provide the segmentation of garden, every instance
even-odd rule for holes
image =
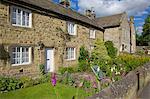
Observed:
[[[84,45],[80,47],[80,55],[78,59],[78,66],[74,67],[70,66],[68,67],[64,67],[62,66],[59,70],[57,74],[54,74],[54,76],[49,74],[45,74],[44,69],[44,65],[40,65],[39,67],[41,72],[41,76],[38,78],[33,79],[28,77],[15,78],[9,77],[0,77],[0,95],[1,99],[34,99],[32,98],[41,99],[84,99],[84,98],[92,95],[93,94],[100,92],[100,91],[114,82],[119,80],[126,76],[126,74],[140,66],[148,62],[150,62],[150,56],[146,56],[143,54],[136,54],[120,53],[118,56],[118,52],[111,41],[109,41],[103,42],[102,40],[98,39],[95,42],[94,48],[92,52],[88,52],[88,51]],[[54,78],[57,82],[55,82],[56,84],[51,83],[51,82],[50,78]],[[95,67],[98,72],[98,73],[94,72]]]

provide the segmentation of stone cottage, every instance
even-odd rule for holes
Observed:
[[[101,17],[94,20],[98,21],[98,24],[102,26],[105,30],[104,35],[104,41],[108,41],[108,40],[113,42],[115,46],[118,50],[120,52],[122,52],[135,53],[136,45],[135,33],[134,22],[134,18],[132,17],[131,16],[129,22],[128,20],[128,16],[125,12],[123,13],[110,16]]]
[[[66,7],[66,5],[58,5],[53,3],[48,0],[1,0],[0,3],[0,53],[0,75],[9,75],[13,76],[22,75],[38,75],[39,71],[39,65],[44,63],[45,67],[45,71],[50,72],[57,71],[60,66],[73,66],[77,65],[79,54],[79,48],[83,45],[90,51],[93,46],[93,41],[97,38],[103,38],[104,29],[93,20]]]
[[[122,47],[124,43],[124,50],[127,50],[127,52],[130,52],[131,37],[129,24],[127,20],[127,14],[119,15],[123,17],[116,19],[118,18],[113,19],[115,23],[115,19],[120,24],[111,23],[111,20],[109,20],[111,24],[109,26],[107,20],[107,25],[101,21],[104,18],[99,18],[95,21],[95,16],[96,15],[87,10],[86,16],[76,12],[70,9],[68,3],[61,2],[61,4],[55,4],[48,0],[1,0],[0,3],[0,75],[6,75],[13,76],[24,75],[35,76],[39,74],[39,65],[44,64],[46,72],[52,72],[57,71],[59,67],[76,66],[78,62],[79,52],[80,47],[83,45],[90,51],[92,50],[93,46],[93,41],[98,38],[100,38],[106,41],[111,40],[114,42],[116,47],[122,51],[123,49]],[[119,19],[126,20],[121,22],[120,22]],[[121,32],[125,30],[127,32]],[[126,37],[123,36],[126,35]]]

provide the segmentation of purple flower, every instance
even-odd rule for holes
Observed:
[[[56,84],[56,73],[52,73],[51,80],[52,85],[55,86]]]

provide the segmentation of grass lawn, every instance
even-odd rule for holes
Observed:
[[[54,87],[49,83],[46,83],[42,84],[35,86],[22,89],[20,89],[6,93],[0,93],[0,99],[72,99],[73,96],[77,96],[76,97],[75,99],[83,99],[89,95],[84,91],[84,90],[68,86],[67,86],[60,84],[56,84],[58,85]]]

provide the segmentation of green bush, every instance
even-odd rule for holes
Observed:
[[[97,39],[94,44],[95,47],[94,48],[92,52],[92,60],[94,63],[94,64],[98,65],[102,63],[106,60],[110,60],[110,56],[109,58],[105,45],[104,47],[104,43],[101,39]]]
[[[1,92],[5,91],[9,91],[21,88],[23,84],[22,85],[22,81],[21,83],[18,79],[6,77],[0,77],[0,90]]]
[[[41,83],[45,83],[50,81],[50,74],[44,74],[46,75],[42,75],[40,78],[32,79],[30,77],[24,76],[20,78],[16,79],[17,78],[7,77],[0,77],[0,91],[3,92],[7,91],[5,92],[9,91],[22,88],[30,87],[34,85],[40,84]]]
[[[97,39],[94,44],[95,47],[94,48],[92,52],[91,59],[91,64],[94,65],[98,65],[103,72],[106,72],[109,67],[108,68],[107,62],[111,59],[108,55],[106,48],[104,45],[104,43],[101,39]]]
[[[42,64],[39,65],[41,75],[44,75],[45,73],[45,66]]]
[[[34,81],[30,78],[26,76],[24,76],[19,79],[23,84],[22,88],[24,88],[29,87],[34,85]]]
[[[50,81],[51,77],[50,73],[47,74],[43,75],[42,75],[39,80],[40,83],[45,83]]]
[[[68,67],[60,67],[59,70],[60,73],[63,74],[66,72],[70,73],[74,73],[77,72],[77,68],[75,67],[70,67],[72,66]]]
[[[127,54],[123,54],[121,55],[117,58],[121,60],[123,65],[124,65],[126,72],[132,71],[133,70],[137,68],[137,67],[142,65],[145,64],[145,63],[150,61],[150,57],[143,56],[133,55]]]
[[[88,80],[84,80],[83,83],[83,87],[86,88],[90,88],[91,86],[91,82]]]
[[[78,60],[78,71],[80,72],[84,71],[88,71],[90,67],[90,62],[89,58],[90,60],[89,53],[84,46],[81,46],[80,50],[80,54]]]
[[[89,53],[84,46],[81,46],[80,51],[79,57],[78,60],[80,62],[84,60],[87,60],[88,62],[89,57]]]
[[[117,54],[117,48],[115,48],[113,42],[111,41],[106,41],[105,44],[104,44],[107,50],[108,54],[111,58],[116,58]]]
[[[81,72],[89,71],[90,69],[90,63],[85,60],[83,60],[79,62],[78,65],[78,71]]]

